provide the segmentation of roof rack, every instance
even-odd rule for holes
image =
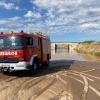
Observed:
[[[51,38],[49,36],[40,32],[35,32],[36,35],[41,36],[47,38]]]

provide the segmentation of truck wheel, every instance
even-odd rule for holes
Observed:
[[[49,59],[47,59],[46,64],[47,67],[49,64]]]
[[[33,75],[37,73],[38,65],[38,61],[35,59],[33,62],[33,63],[30,69],[30,74]]]

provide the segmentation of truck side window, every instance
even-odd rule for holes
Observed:
[[[26,46],[32,46],[33,44],[33,39],[30,37],[26,37]]]
[[[34,44],[35,46],[39,46],[39,39],[38,38],[34,38]]]

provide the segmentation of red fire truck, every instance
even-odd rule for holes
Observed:
[[[28,70],[31,74],[35,74],[37,72],[37,68],[42,65],[44,64],[48,65],[49,63],[49,61],[51,57],[51,48],[50,44],[51,45],[49,36],[43,34],[39,32],[37,33],[26,33],[22,31],[18,33],[15,33],[11,31],[10,33],[3,34],[2,32],[0,35],[0,68],[2,73],[6,73],[7,75],[10,71],[23,70]]]

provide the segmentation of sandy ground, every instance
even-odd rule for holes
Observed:
[[[100,63],[90,62],[83,61],[65,60],[54,60],[56,61],[51,61],[49,66],[47,67],[43,67],[39,69],[37,74],[33,76],[30,76],[27,71],[24,71],[12,72],[8,75],[2,75],[4,74],[0,73],[0,100],[100,100],[100,84],[99,86],[100,80]]]

